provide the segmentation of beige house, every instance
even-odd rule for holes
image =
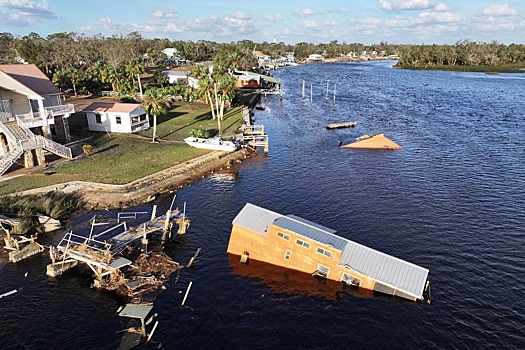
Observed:
[[[35,64],[15,64],[11,65],[0,65],[0,175],[4,173],[21,158],[25,167],[31,167],[35,165],[42,165],[46,163],[45,150],[66,158],[72,158],[72,150],[56,142],[65,142],[70,140],[68,118],[74,111],[74,106],[70,104],[62,104],[61,98],[62,93]]]

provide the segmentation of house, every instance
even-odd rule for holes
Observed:
[[[183,84],[179,84],[179,81],[187,81],[189,73],[180,71],[173,71],[169,70],[171,71],[162,71],[162,72],[165,76],[166,74],[169,84],[174,85],[185,85],[185,83]]]
[[[231,254],[270,264],[304,272],[319,277],[342,282],[342,283],[415,301],[429,299],[429,285],[428,276],[429,270],[411,263],[386,254],[337,235],[335,231],[294,215],[282,215],[249,203],[247,203],[234,219],[227,252]]]
[[[280,89],[280,82],[277,78],[270,76],[251,72],[243,71],[235,71],[234,75],[236,78],[236,87],[243,89]]]
[[[120,133],[133,133],[146,130],[150,127],[149,116],[141,105],[132,103],[95,102],[84,108],[82,112],[86,113],[88,125],[90,131],[96,131]]]
[[[311,54],[307,59],[308,62],[311,63],[321,63],[325,60],[323,56],[319,54]]]
[[[71,140],[68,119],[74,111],[74,106],[70,104],[62,104],[61,98],[63,94],[35,64],[12,64],[0,66],[0,175],[4,173],[21,158],[25,167],[31,167],[46,164],[46,151],[51,152],[65,158],[72,158],[72,150],[58,143]]]

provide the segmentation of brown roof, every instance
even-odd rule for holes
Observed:
[[[51,94],[58,94],[62,93],[36,65],[32,64],[12,64],[10,65],[0,65],[0,71],[6,74],[10,77],[41,96]]]
[[[139,104],[127,103],[105,102],[93,102],[82,110],[84,112],[112,112],[129,113],[142,106]]]

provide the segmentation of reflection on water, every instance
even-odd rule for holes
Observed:
[[[228,253],[230,266],[234,274],[240,277],[246,277],[253,280],[252,283],[261,283],[270,288],[273,294],[286,294],[285,298],[294,297],[317,297],[324,298],[328,300],[335,300],[340,297],[344,297],[345,294],[355,297],[369,298],[374,296],[374,292],[345,285],[335,281],[317,278],[305,273],[276,266],[255,260],[250,259],[247,264],[240,263],[240,257]],[[249,279],[245,282],[251,283]]]

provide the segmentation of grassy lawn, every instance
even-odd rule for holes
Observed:
[[[217,119],[213,121],[209,105],[179,102],[172,107],[167,115],[157,117],[157,137],[164,140],[182,140],[190,135],[190,129],[199,128],[209,131],[210,136],[216,136],[218,133]],[[222,122],[223,137],[233,136],[242,124],[242,107],[235,107],[224,111],[224,118]],[[153,129],[151,128],[144,132],[139,135],[152,138]]]
[[[179,102],[173,106],[168,115],[158,117],[157,135],[163,142],[153,144],[149,142],[152,135],[152,129],[148,130],[135,136],[129,135],[97,133],[85,132],[87,124],[84,113],[75,113],[70,119],[71,135],[86,138],[86,142],[94,147],[94,153],[89,156],[69,162],[53,164],[53,168],[44,169],[38,173],[21,176],[0,183],[0,195],[40,187],[76,180],[118,184],[127,183],[207,153],[210,151],[193,148],[187,145],[181,140],[190,135],[190,130],[194,128],[202,128],[209,131],[212,136],[218,133],[216,120],[212,120],[208,105]],[[226,111],[223,122],[223,137],[234,135],[242,122],[242,107],[236,107]],[[52,175],[46,176],[43,171],[54,171]],[[9,172],[4,175],[9,177]]]

